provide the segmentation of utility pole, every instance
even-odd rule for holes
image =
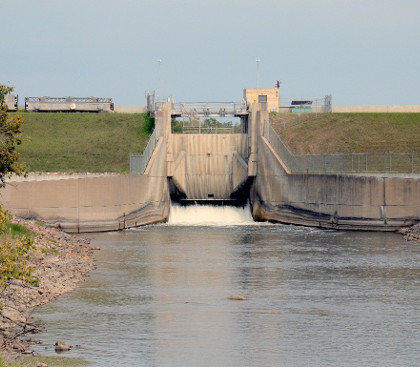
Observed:
[[[261,60],[257,58],[256,61],[256,81],[257,97],[257,103],[259,103],[259,64]]]
[[[157,100],[158,102],[160,97],[161,91],[161,67],[162,59],[158,58],[160,59],[155,60],[158,62],[159,66],[159,76],[158,91]]]

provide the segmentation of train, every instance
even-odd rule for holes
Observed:
[[[35,112],[110,112],[114,111],[114,105],[113,98],[83,97],[51,97],[44,96],[40,97],[25,97],[24,110]],[[5,97],[5,101],[9,111],[15,111],[19,110],[18,99],[18,95],[14,94],[7,94]]]

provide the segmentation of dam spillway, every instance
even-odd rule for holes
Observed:
[[[174,134],[170,138],[170,149],[168,161],[168,175],[172,180],[171,194],[177,195],[189,200],[229,200],[245,183],[248,177],[248,145],[247,134]]]
[[[255,224],[251,212],[249,202],[245,207],[226,206],[204,205],[200,204],[182,205],[175,203],[171,203],[170,211],[168,221],[168,225],[203,226],[225,226],[248,225]]]

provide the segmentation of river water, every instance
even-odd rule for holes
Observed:
[[[76,346],[67,356],[84,357],[95,366],[390,366],[420,366],[420,244],[405,241],[399,234],[337,231],[273,224],[254,224],[246,210],[238,213],[178,208],[173,209],[170,223],[120,232],[92,234],[92,245],[102,247],[95,254],[98,267],[78,289],[37,310],[34,315],[46,324],[46,331],[39,336],[45,343],[36,349],[43,354],[54,354],[54,341],[61,340]],[[229,300],[230,295],[238,295],[248,298],[243,301]],[[238,214],[234,222],[229,219]]]

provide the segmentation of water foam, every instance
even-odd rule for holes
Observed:
[[[245,225],[251,225],[255,224],[251,214],[250,205],[248,204],[244,207],[222,206],[194,205],[182,206],[171,202],[170,213],[168,223],[169,225],[204,226],[222,226]]]

